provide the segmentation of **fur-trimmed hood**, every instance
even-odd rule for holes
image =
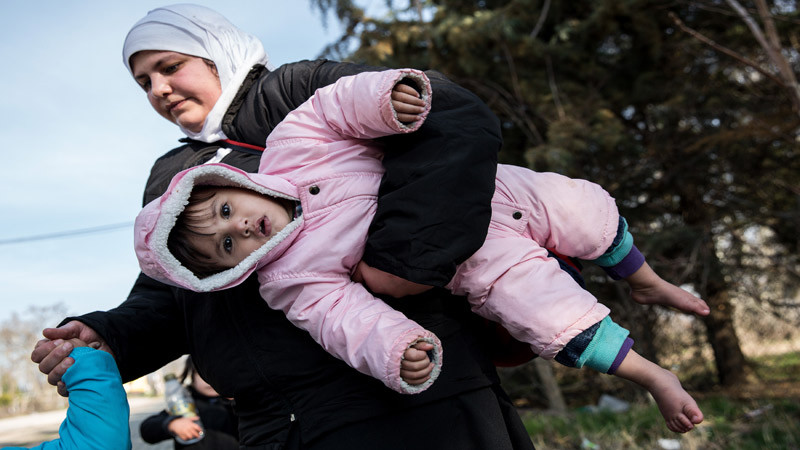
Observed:
[[[269,175],[248,173],[234,167],[223,164],[207,164],[185,170],[176,175],[163,195],[145,206],[136,219],[134,230],[135,248],[142,272],[154,279],[198,292],[206,292],[229,288],[239,284],[256,270],[279,257],[290,244],[302,227],[303,217],[301,213],[280,232],[236,266],[232,268],[204,278],[199,278],[176,259],[167,248],[167,240],[178,217],[184,209],[195,186],[210,185],[246,188],[265,195],[299,201],[298,188],[285,179]]]

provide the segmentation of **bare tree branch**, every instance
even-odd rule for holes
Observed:
[[[425,24],[423,12],[424,8],[423,2],[420,0],[414,0],[413,2],[417,15],[417,19],[420,24]],[[423,33],[425,34],[425,40],[428,51],[434,52],[434,45],[429,30],[429,26],[426,25],[423,29]]]
[[[548,81],[551,91],[553,95],[553,99],[559,118],[563,120],[566,116],[563,106],[561,103],[557,84],[555,81],[555,77],[550,56],[548,54],[545,58],[546,66],[548,77]]]
[[[781,85],[789,89],[792,94],[792,102],[796,111],[800,113],[800,88],[795,75],[790,66],[781,52],[781,47],[779,38],[770,12],[766,4],[765,0],[755,0],[760,17],[767,31],[767,36],[765,36],[760,27],[745,8],[742,7],[737,0],[725,0],[739,15],[748,27],[755,38],[761,46],[766,52],[769,58],[777,68],[782,78]]]
[[[527,139],[535,145],[539,145],[543,143],[544,139],[531,118],[525,112],[525,104],[520,104],[520,100],[503,87],[496,83],[484,80],[480,82],[469,79],[464,80],[459,80],[462,85],[471,89],[485,99],[488,104],[496,106],[499,111],[515,123],[525,135]]]
[[[751,31],[751,32],[763,49],[764,49],[768,52],[772,52],[772,47],[767,41],[763,33],[758,25],[749,13],[735,0],[726,0],[726,1],[742,19]]]
[[[531,32],[529,37],[534,40],[542,28],[550,8],[551,0],[545,0],[542,10],[535,26]]]
[[[759,15],[762,19],[767,37],[772,48],[778,50],[781,48],[780,41],[774,22],[773,17],[769,10],[769,9],[764,0],[757,0],[755,1]]]
[[[524,98],[520,86],[518,72],[515,65],[513,58],[509,49],[505,41],[501,41],[501,48],[509,69],[510,78],[515,97],[516,97],[519,103],[522,103]]]
[[[669,15],[677,26],[700,41],[725,54],[732,57],[746,65],[751,67],[766,77],[779,84],[780,86],[785,87],[783,80],[770,72],[764,69],[756,62],[738,53],[719,44],[695,30],[685,25],[675,13],[670,12]]]

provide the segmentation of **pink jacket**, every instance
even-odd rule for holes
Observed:
[[[163,196],[147,205],[137,218],[135,229],[136,250],[142,270],[152,278],[200,292],[232,287],[257,271],[262,296],[272,308],[282,310],[290,321],[308,332],[326,350],[358,370],[379,379],[397,392],[414,393],[427,389],[442,369],[443,351],[437,337],[371,295],[363,286],[349,279],[362,254],[368,227],[375,210],[379,183],[383,172],[380,147],[370,138],[414,131],[423,121],[407,126],[397,121],[390,102],[390,90],[400,79],[411,78],[421,87],[423,98],[430,104],[431,92],[426,76],[418,71],[409,69],[364,73],[343,79],[319,91],[284,120],[270,135],[257,175],[214,163],[189,169],[177,174]],[[572,338],[607,315],[609,311],[583,290],[548,257],[543,245],[570,256],[593,259],[602,254],[616,235],[617,213],[613,199],[595,184],[551,174],[540,174],[516,167],[502,166],[498,169],[497,189],[493,201],[494,211],[487,241],[475,255],[460,266],[450,286],[455,293],[467,295],[477,313],[504,324],[515,337],[530,343],[537,354],[551,359]],[[195,184],[237,185],[270,195],[296,199],[303,212],[280,233],[236,267],[199,280],[167,251],[166,238]],[[403,351],[421,338],[434,344],[434,374],[425,385],[410,386],[398,376]]]

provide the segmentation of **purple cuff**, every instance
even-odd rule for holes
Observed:
[[[644,257],[634,244],[627,255],[616,265],[609,267],[603,267],[603,269],[613,280],[618,280],[626,278],[636,272],[643,265],[645,261]]]
[[[613,375],[617,370],[620,365],[625,358],[632,347],[634,342],[632,338],[627,337],[624,342],[614,361],[608,370],[607,374]]]

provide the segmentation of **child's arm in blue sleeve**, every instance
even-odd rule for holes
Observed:
[[[63,378],[69,392],[69,405],[66,418],[60,426],[58,439],[44,443],[34,448],[44,450],[131,450],[131,443],[129,425],[129,407],[118,369],[112,356],[105,352],[88,347],[77,347],[69,354],[76,361],[66,372]]]

